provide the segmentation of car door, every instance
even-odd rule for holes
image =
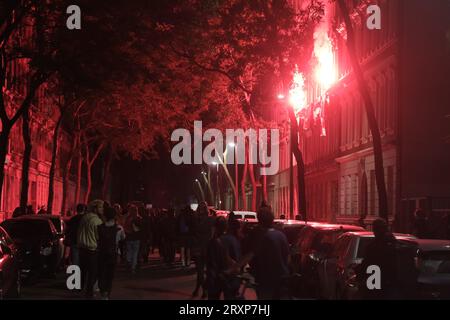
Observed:
[[[9,238],[4,231],[0,228],[0,266],[2,273],[2,281],[1,285],[3,290],[3,294],[6,294],[13,285],[16,278],[16,269],[14,248],[12,246],[9,240]]]
[[[324,260],[323,273],[323,279],[322,283],[323,287],[323,292],[325,296],[330,299],[336,299],[336,285],[338,278],[339,273],[343,271],[344,264],[345,260],[345,255],[352,239],[351,235],[346,235],[344,234],[338,238],[334,245],[333,249],[330,255]]]

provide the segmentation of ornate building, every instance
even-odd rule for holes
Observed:
[[[425,209],[431,217],[450,213],[450,145],[444,140],[449,134],[450,92],[444,85],[450,83],[450,4],[446,1],[434,1],[430,3],[418,0],[374,0],[370,1],[348,1],[354,23],[357,51],[373,101],[382,139],[384,166],[390,219],[396,220],[398,230],[411,231],[411,216],[416,208]],[[376,189],[372,140],[365,113],[364,105],[352,73],[345,43],[345,29],[336,2],[327,3],[325,23],[333,46],[333,58],[338,80],[325,93],[327,100],[315,81],[307,76],[305,83],[309,106],[321,103],[324,116],[323,121],[314,121],[301,133],[301,146],[306,166],[307,211],[309,220],[355,222],[362,216],[369,224],[378,214],[378,197]],[[290,214],[289,142],[286,136],[280,147],[280,172],[269,181],[269,198],[277,214]],[[377,4],[381,9],[381,30],[369,30],[366,26],[366,7],[370,4]],[[296,8],[301,8],[303,1],[295,1]],[[294,195],[298,192],[294,178]]]

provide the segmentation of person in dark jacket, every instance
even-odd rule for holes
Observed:
[[[209,300],[219,300],[222,292],[223,292],[226,285],[226,280],[224,272],[226,271],[229,265],[228,262],[228,256],[227,249],[223,242],[222,236],[224,236],[227,228],[227,220],[223,217],[218,217],[215,222],[215,228],[214,237],[208,242],[206,260],[206,278],[208,297]]]
[[[113,280],[117,262],[118,242],[125,239],[125,235],[123,229],[118,226],[115,221],[116,215],[116,209],[109,207],[104,211],[105,223],[99,226],[98,227],[98,233],[99,237],[98,244],[98,255],[99,259],[98,270],[98,284],[102,299],[109,299],[111,293]]]
[[[198,295],[200,288],[202,288],[202,297],[203,299],[207,297],[207,289],[205,281],[205,267],[206,259],[207,245],[212,236],[214,223],[213,219],[209,214],[209,210],[206,202],[201,202],[198,207],[196,216],[194,220],[193,232],[194,236],[193,255],[194,260],[197,274],[196,286],[192,294],[193,297],[199,296]]]
[[[183,267],[189,267],[191,262],[191,257],[192,235],[192,225],[193,213],[191,208],[187,205],[180,213],[177,218],[177,226],[178,236],[180,248],[180,257]]]
[[[163,216],[160,224],[161,228],[161,244],[164,262],[169,266],[172,266],[175,260],[176,246],[175,248],[176,234],[176,221],[173,209],[169,209]]]
[[[13,212],[12,214],[12,218],[15,218],[21,216],[25,214],[23,208],[21,207],[16,207]]]
[[[148,263],[149,255],[150,248],[152,235],[151,230],[151,224],[150,209],[145,209],[142,216],[141,223],[141,235],[140,256],[141,256],[144,263]]]
[[[228,260],[230,265],[240,260],[241,256],[241,228],[240,221],[236,217],[232,211],[228,218],[228,223],[227,230],[226,234],[222,235],[220,239],[226,250]],[[234,300],[239,299],[239,291],[241,280],[237,276],[233,275],[226,276],[226,282],[223,288],[224,300]]]
[[[274,215],[270,206],[263,206],[259,208],[257,213],[258,225],[250,231],[245,248],[245,253],[237,263],[227,270],[226,274],[232,274],[238,271],[249,262],[252,267],[252,272],[258,285],[256,289],[257,298],[264,300],[276,300],[289,298],[287,282],[289,274],[289,245],[285,234],[277,229],[273,228]]]
[[[66,246],[70,248],[70,263],[74,265],[79,265],[79,251],[77,243],[77,237],[79,225],[81,220],[83,216],[86,211],[87,207],[85,204],[79,203],[76,208],[76,215],[70,218],[66,225],[64,243]]]
[[[393,298],[396,288],[397,269],[396,266],[396,240],[392,233],[391,233],[385,220],[381,219],[377,219],[373,223],[374,240],[367,245],[362,262],[356,269],[357,278],[360,285],[360,292],[363,299],[377,300],[382,299],[388,299]],[[368,266],[378,266],[381,273],[381,288],[378,289],[368,288],[367,281],[372,274],[368,274]]]
[[[138,213],[138,208],[134,205],[130,205],[128,209],[128,214],[126,218],[124,228],[126,236],[126,247],[128,268],[129,268],[132,274],[136,273],[136,269],[138,262],[138,258],[140,250],[141,236],[141,218]]]

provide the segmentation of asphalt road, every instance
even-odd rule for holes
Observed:
[[[137,274],[133,275],[126,271],[124,265],[119,265],[117,269],[112,292],[111,299],[138,300],[188,300],[192,299],[191,294],[195,286],[195,270],[193,265],[188,268],[183,268],[178,261],[173,267],[168,267],[161,262],[158,255],[155,254],[150,257],[149,263],[143,264]],[[21,299],[52,300],[82,299],[85,297],[66,288],[66,274],[61,272],[53,279],[41,279],[36,283],[32,285],[23,285],[22,290]],[[256,298],[253,290],[248,289],[246,292],[246,299],[251,300]]]

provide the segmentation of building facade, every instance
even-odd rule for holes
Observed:
[[[431,216],[450,214],[450,146],[446,140],[450,133],[450,91],[446,87],[450,81],[450,3],[444,0],[429,2],[417,0],[373,0],[369,1],[348,1],[354,27],[357,53],[374,106],[382,141],[385,180],[387,192],[390,222],[394,222],[398,231],[411,232],[412,215],[417,208],[425,209]],[[309,107],[322,103],[323,120],[310,122],[301,133],[300,140],[306,168],[307,215],[309,220],[349,223],[355,223],[362,217],[368,225],[379,215],[372,139],[366,116],[364,104],[353,74],[345,41],[346,31],[336,2],[326,2],[326,12],[324,21],[333,49],[333,62],[337,76],[335,83],[324,92],[311,76],[306,75],[305,86]],[[289,215],[291,189],[293,185],[293,195],[297,195],[296,163],[290,157],[289,137],[285,136],[280,143],[280,172],[268,180],[269,201],[278,217],[282,214]],[[381,29],[369,30],[366,24],[367,18],[366,7],[375,3],[381,10]],[[298,0],[292,2],[295,9],[301,9],[305,1]],[[293,217],[297,212],[297,197],[294,196]],[[290,165],[293,161],[293,184],[290,183]],[[288,115],[276,111],[275,118]]]
[[[47,205],[49,186],[49,175],[52,153],[52,141],[54,129],[59,115],[58,108],[55,103],[55,97],[45,82],[37,91],[30,107],[30,131],[32,147],[29,175],[28,201],[35,211]],[[20,198],[22,171],[22,157],[24,149],[24,144],[22,136],[22,121],[20,118],[11,130],[5,165],[3,169],[5,174],[0,205],[0,221],[10,217],[15,208],[19,206]],[[16,58],[9,62],[6,69],[5,80],[2,92],[6,110],[9,116],[18,109],[27,93],[29,78],[29,72],[28,61],[23,58]],[[53,213],[59,214],[62,208],[63,168],[70,151],[71,137],[65,130],[61,130],[59,136],[57,159],[54,188],[54,194]],[[33,21],[27,21],[13,34],[10,42],[21,46],[25,44],[31,46],[35,37],[33,25]],[[67,192],[66,209],[73,209],[75,199],[75,184],[74,179],[70,179]],[[0,24],[0,32],[6,26]],[[82,187],[82,194],[86,188]]]

